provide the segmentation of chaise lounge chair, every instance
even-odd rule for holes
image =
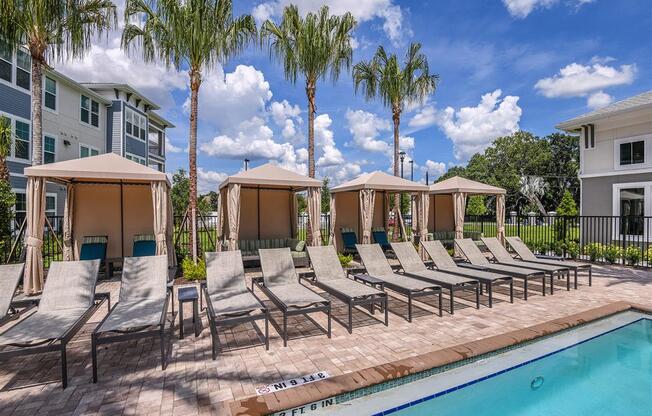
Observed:
[[[347,278],[345,273],[340,263],[335,250],[334,246],[309,246],[308,252],[315,275],[315,279],[314,283],[323,290],[329,293],[348,304],[348,332],[352,333],[353,326],[352,319],[352,310],[354,306],[370,305],[372,314],[376,303],[385,314],[385,326],[388,326],[387,294],[383,291],[371,287]]]
[[[23,274],[24,263],[20,263],[18,264],[12,264],[0,265],[0,326],[12,320],[17,319],[24,310],[18,311],[16,307],[11,303],[18,284]]]
[[[537,270],[541,270],[550,276],[550,293],[553,294],[554,290],[554,276],[562,277],[565,276],[567,281],[567,290],[570,290],[570,272],[568,268],[558,265],[548,265],[529,262],[515,259],[507,250],[498,239],[494,237],[490,238],[482,237],[482,241],[491,253],[494,258],[498,263],[503,264]]]
[[[448,290],[450,297],[450,313],[454,315],[454,291],[459,290],[465,290],[470,286],[475,290],[476,302],[476,307],[478,310],[480,306],[479,295],[479,280],[461,276],[441,271],[430,270],[425,266],[411,242],[396,242],[391,244],[393,251],[396,255],[404,273],[409,276],[428,282],[432,282]]]
[[[588,276],[589,286],[592,286],[592,268],[591,264],[545,257],[537,257],[519,237],[507,237],[506,239],[512,248],[522,260],[532,263],[536,263],[562,266],[574,271],[574,288],[577,289],[578,281],[578,271],[581,269],[588,269]]]
[[[385,287],[402,294],[408,298],[408,322],[412,322],[412,302],[413,298],[426,296],[435,294],[438,295],[439,312],[439,316],[443,316],[442,301],[442,292],[440,286],[430,282],[426,282],[406,275],[395,273],[383,253],[381,247],[377,244],[358,244],[356,247],[367,272],[370,276],[383,282]]]
[[[154,235],[134,235],[132,255],[133,257],[156,256],[156,243]]]
[[[485,271],[489,271],[497,273],[504,273],[516,278],[522,279],[524,283],[524,301],[528,299],[528,283],[530,279],[541,279],[542,285],[542,295],[546,297],[545,285],[546,273],[540,270],[531,269],[502,264],[491,263],[480,250],[472,239],[454,239],[455,243],[471,265],[461,264],[462,267],[468,267]]]
[[[148,337],[159,337],[160,342],[162,369],[166,368],[166,354],[164,338],[164,333],[170,294],[167,288],[168,274],[168,264],[167,255],[143,257],[128,257],[124,259],[120,291],[118,302],[114,306],[92,333],[91,340],[93,375],[93,383],[97,382],[97,346],[106,344]],[[174,327],[172,323],[170,327],[170,333]],[[173,316],[170,322],[174,322]]]
[[[231,325],[263,319],[265,323],[265,330],[264,341],[267,351],[269,347],[268,326],[268,311],[259,299],[246,287],[244,267],[240,250],[235,251],[209,252],[205,253],[206,267],[206,284],[203,289],[207,305],[207,314],[211,330],[212,344],[212,359],[216,359],[219,347],[218,327]]]
[[[434,240],[432,241],[421,241],[421,244],[437,269],[443,271],[478,280],[486,285],[489,299],[489,307],[491,308],[493,304],[493,284],[509,283],[510,289],[510,303],[513,303],[513,279],[510,275],[503,273],[496,273],[479,270],[472,270],[458,266],[440,241]],[[479,293],[482,294],[482,285]]]
[[[283,324],[282,335],[284,346],[287,346],[288,337],[287,328],[287,317],[297,315],[304,315],[314,312],[326,312],[328,316],[328,323],[327,336],[331,339],[331,302],[301,284],[293,263],[290,249],[286,248],[264,249],[259,250],[263,278],[263,282],[257,284],[260,288],[283,314]]]
[[[0,358],[4,358],[48,352],[61,351],[61,369],[62,385],[65,389],[68,383],[67,370],[67,358],[66,347],[69,342],[92,315],[101,302],[94,303],[95,289],[100,262],[99,260],[84,261],[51,262],[39,304],[35,312],[0,335],[0,347],[4,347],[0,354]]]
[[[356,246],[358,242],[356,233],[351,229],[343,227],[342,226],[341,230],[341,236],[343,244],[342,253],[345,254],[357,254]]]
[[[391,250],[393,249],[389,241],[386,230],[382,228],[372,228],[372,236],[375,243],[379,244],[384,252]]]

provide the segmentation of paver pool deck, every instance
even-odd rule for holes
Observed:
[[[542,297],[535,282],[531,284],[529,301],[525,302],[517,285],[515,304],[509,304],[506,290],[496,290],[493,310],[486,307],[487,299],[483,297],[483,306],[478,311],[472,306],[473,294],[457,294],[455,315],[436,316],[436,299],[426,299],[427,304],[415,303],[413,323],[406,322],[407,304],[404,298],[390,291],[390,327],[382,325],[382,314],[371,315],[364,310],[355,309],[353,335],[346,331],[347,306],[333,298],[333,333],[330,341],[318,326],[326,327],[326,315],[299,316],[289,319],[290,341],[285,349],[277,330],[280,316],[257,288],[256,293],[272,310],[270,350],[266,352],[252,324],[244,324],[221,333],[224,349],[215,361],[211,360],[211,339],[205,312],[201,313],[203,328],[198,338],[192,336],[190,318],[192,314],[190,303],[185,306],[186,337],[179,340],[177,327],[170,345],[169,364],[165,371],[161,371],[158,340],[146,339],[111,345],[99,350],[99,383],[91,384],[90,333],[106,314],[106,306],[101,307],[69,345],[69,387],[62,391],[60,381],[59,353],[53,353],[14,358],[0,363],[0,415],[77,414],[137,415],[254,414],[254,407],[242,407],[243,400],[249,397],[251,402],[265,402],[256,397],[255,387],[322,371],[345,383],[344,374],[376,374],[370,368],[400,360],[407,362],[447,348],[492,337],[487,344],[502,334],[538,325],[573,315],[590,310],[615,311],[633,304],[652,310],[652,271],[618,266],[594,265],[593,287],[588,286],[586,274],[579,274],[580,289],[567,292],[563,281],[557,281],[555,295]],[[274,399],[294,404],[312,401],[307,389],[296,388],[276,395]],[[97,291],[110,291],[113,299],[117,299],[120,285],[118,280],[100,282]],[[305,280],[305,285],[320,293],[324,293]],[[248,278],[260,274],[248,272]],[[591,312],[582,316],[596,315]]]

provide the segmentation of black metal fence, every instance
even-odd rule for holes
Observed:
[[[600,262],[636,265],[644,267],[652,267],[652,217],[632,216],[534,216],[518,215],[506,217],[505,228],[505,236],[519,236],[535,253],[562,256]],[[43,254],[46,267],[53,261],[62,259],[62,232],[63,218],[59,216],[48,216],[44,232]],[[12,235],[0,238],[0,261],[4,263],[17,262],[23,259],[24,243],[24,224],[22,219],[14,221]],[[218,216],[203,216],[198,219],[198,240],[200,252],[214,251],[218,243],[217,232]],[[468,216],[465,220],[464,230],[479,233],[486,237],[496,236],[497,229],[495,217],[485,216],[480,217]],[[187,220],[178,215],[175,219],[174,241],[178,256],[183,257],[189,253],[189,237]],[[306,240],[308,219],[306,215],[299,215],[296,222],[297,238]],[[321,214],[321,234],[323,243],[327,244],[330,227],[330,214]],[[410,227],[410,220],[406,217],[406,227]]]

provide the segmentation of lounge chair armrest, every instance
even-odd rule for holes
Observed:
[[[215,315],[211,299],[210,298],[207,286],[203,285],[200,290],[202,290],[204,294],[204,298],[207,306],[207,310],[210,317],[215,317]]]
[[[262,276],[255,276],[257,277],[252,277],[252,281],[251,279],[252,284],[251,288],[253,293],[253,291],[254,285],[262,286],[264,282],[264,277]]]
[[[160,320],[159,325],[163,326],[164,327],[167,314],[168,307],[170,300],[171,294],[168,290],[168,292],[165,299],[164,306]]]
[[[542,259],[559,260],[559,261],[564,260],[565,260],[565,258],[564,256],[548,255],[536,255],[537,258]]]

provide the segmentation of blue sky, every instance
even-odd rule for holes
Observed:
[[[467,1],[329,0],[294,0],[303,13],[328,3],[335,14],[349,9],[360,23],[355,31],[353,63],[371,58],[379,44],[402,57],[411,42],[421,42],[432,72],[441,76],[437,90],[426,102],[413,105],[402,115],[402,147],[415,162],[415,180],[422,180],[427,169],[434,178],[452,165],[465,163],[474,152],[483,150],[494,138],[520,129],[543,135],[555,132],[554,125],[564,120],[618,100],[652,89],[652,3],[648,0],[497,0]],[[284,79],[281,64],[269,58],[268,50],[253,46],[205,76],[200,95],[199,147],[200,191],[214,190],[224,177],[241,169],[246,156],[254,167],[270,160],[303,173],[306,168],[307,126],[306,99],[302,80],[294,85]],[[319,83],[317,91],[317,153],[318,177],[330,176],[335,183],[365,172],[390,169],[391,132],[390,113],[380,102],[369,102],[354,92],[350,73],[345,72],[335,84],[329,81]],[[118,33],[98,42],[83,61],[64,64],[60,69],[80,81],[127,82],[161,104],[161,114],[178,126],[169,131],[168,172],[187,167],[188,115],[185,104],[188,98],[187,74],[170,71],[160,65],[144,64],[136,57],[126,57],[119,48]],[[266,18],[277,19],[288,0],[236,1],[235,14],[252,13],[259,22]]]

